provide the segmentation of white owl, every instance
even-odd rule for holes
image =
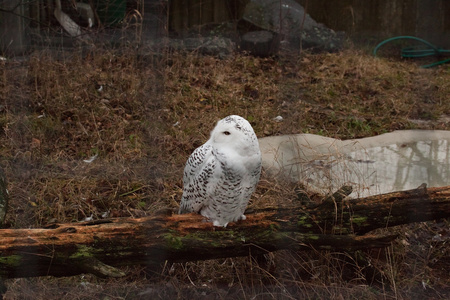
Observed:
[[[193,212],[197,212],[206,217],[216,226],[226,227],[228,223],[246,219],[244,212],[251,196],[255,189],[260,177],[261,169],[261,155],[258,141],[253,129],[248,121],[238,115],[231,115],[219,121],[211,133],[208,141],[193,152],[187,161],[184,171],[183,183],[184,185],[182,198],[179,211],[180,214]]]

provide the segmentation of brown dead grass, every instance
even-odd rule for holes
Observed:
[[[250,121],[259,137],[293,133],[314,133],[342,139],[370,136],[398,129],[420,128],[450,130],[450,125],[445,120],[450,114],[450,72],[447,66],[425,70],[412,63],[375,58],[359,50],[350,49],[334,54],[308,54],[264,59],[241,55],[223,59],[194,54],[168,54],[161,60],[126,50],[108,50],[97,48],[89,52],[55,53],[48,51],[35,52],[28,59],[0,62],[0,120],[3,130],[0,140],[1,164],[8,178],[11,200],[6,226],[14,228],[42,226],[50,222],[74,222],[90,218],[130,216],[138,217],[162,208],[176,209],[181,196],[183,167],[188,155],[206,140],[216,121],[229,114],[239,114]],[[430,223],[398,227],[401,237],[391,248],[354,253],[302,252],[281,251],[257,258],[250,257],[166,265],[151,269],[130,267],[127,278],[103,280],[89,275],[58,279],[49,278],[8,280],[6,299],[68,298],[73,299],[127,299],[174,298],[235,299],[239,298],[266,299],[332,298],[351,299],[421,298],[438,299],[448,297],[449,247],[444,242],[432,241],[434,235],[448,230],[448,223]],[[263,176],[252,201],[251,207],[281,205],[296,198],[295,186]],[[283,117],[283,123],[272,120],[279,115]],[[83,162],[95,155],[96,159],[90,163]]]

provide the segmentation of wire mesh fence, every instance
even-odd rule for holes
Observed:
[[[97,220],[115,217],[140,217],[165,209],[177,210],[182,192],[183,167],[190,152],[205,142],[216,121],[229,114],[238,114],[248,119],[259,137],[304,133],[346,139],[365,137],[399,129],[432,129],[449,130],[448,69],[441,67],[420,73],[414,65],[381,57],[374,58],[366,43],[363,47],[350,46],[337,53],[306,51],[290,56],[280,52],[272,56],[256,57],[240,50],[241,29],[274,33],[273,27],[261,28],[243,18],[248,0],[219,1],[207,0],[60,0],[0,0],[0,165],[8,182],[9,210],[0,219],[1,226],[11,229],[41,227],[55,223]],[[9,298],[56,298],[71,295],[73,299],[124,298],[183,298],[186,292],[194,298],[259,298],[295,299],[302,295],[312,298],[352,298],[355,294],[370,299],[387,297],[407,299],[433,291],[434,298],[447,298],[449,283],[442,274],[448,274],[448,253],[447,240],[424,249],[430,234],[421,224],[421,236],[409,234],[387,252],[364,252],[367,263],[346,253],[272,253],[271,259],[248,257],[200,263],[167,263],[160,269],[128,268],[126,278],[114,281],[84,275],[69,279],[44,278],[8,280]],[[392,18],[391,1],[384,7],[377,1],[276,1],[274,8],[280,8],[282,3],[301,3],[323,23],[332,12],[337,15],[328,25],[350,33],[364,25],[368,13],[373,13],[371,26],[381,35],[387,32],[378,29],[399,24]],[[251,204],[253,208],[298,204],[303,185],[263,175]],[[346,183],[369,163],[365,158],[340,156],[323,162],[319,180]],[[437,1],[426,20],[447,12],[450,5],[441,1]],[[260,26],[298,24],[286,22],[271,10],[271,23]],[[337,159],[348,160],[344,171],[333,167]],[[389,11],[387,19],[376,23],[378,11]],[[366,12],[359,11],[364,2],[372,5]],[[302,172],[302,180],[314,179],[312,175]],[[399,6],[397,12],[410,12],[409,7]],[[285,46],[284,36],[272,40]],[[448,19],[441,19],[444,29],[448,31]],[[226,49],[226,55],[217,55],[217,48]],[[398,265],[385,263],[384,256]],[[364,185],[373,178],[366,175]],[[404,264],[408,256],[415,257]],[[414,258],[421,256],[419,265]],[[296,13],[303,18],[307,13]]]

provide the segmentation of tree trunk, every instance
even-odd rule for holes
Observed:
[[[374,196],[361,199],[345,200],[351,189],[344,187],[315,207],[302,208],[298,207],[265,209],[254,213],[247,214],[247,220],[231,224],[226,228],[214,227],[197,214],[177,215],[170,211],[160,212],[153,216],[136,219],[124,218],[67,224],[55,224],[39,229],[0,229],[0,277],[67,276],[83,273],[91,273],[101,276],[123,277],[124,273],[115,267],[123,265],[159,263],[166,260],[173,261],[187,261],[239,256],[285,249],[301,250],[314,248],[350,251],[366,248],[383,247],[395,239],[397,235],[371,235],[366,233],[374,229],[415,222],[446,218],[450,216],[450,186],[441,188],[429,188],[423,187],[413,190]]]

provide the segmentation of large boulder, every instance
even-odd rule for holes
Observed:
[[[309,48],[318,51],[325,51],[334,52],[342,49],[345,33],[337,33],[312,19],[310,15],[306,13],[303,7],[293,0],[252,0],[246,5],[243,16],[243,20],[259,29],[270,31],[280,36],[280,40],[291,47],[298,49],[301,43],[303,49]]]

